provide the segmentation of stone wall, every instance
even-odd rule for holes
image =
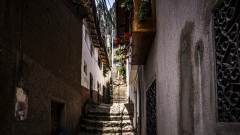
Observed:
[[[94,102],[98,102],[98,95],[99,97],[98,91],[94,91],[93,89],[93,100]]]
[[[81,89],[81,66],[82,44],[82,18],[77,6],[73,5],[72,1],[64,0],[59,1],[57,0],[49,1],[45,0],[39,1],[22,1],[4,0],[0,2],[0,66],[0,88],[1,94],[0,98],[2,102],[0,106],[1,111],[0,115],[1,119],[0,124],[0,128],[1,134],[20,134],[24,135],[29,134],[39,135],[46,134],[50,134],[51,120],[51,101],[63,105],[63,112],[61,124],[61,129],[66,130],[67,134],[71,134],[76,126],[81,115],[81,107],[83,103],[89,96],[86,91]],[[16,113],[20,107],[19,103],[24,103],[25,113],[23,118],[19,117]]]

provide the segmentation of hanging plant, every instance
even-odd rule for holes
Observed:
[[[122,66],[120,66],[118,70],[119,70],[120,75],[123,75],[121,76],[125,75],[126,71],[125,73],[125,68]]]
[[[130,11],[134,9],[133,4],[133,0],[119,0],[119,3],[121,8],[125,8],[126,10]]]
[[[129,32],[128,32],[123,35],[119,37],[121,38],[116,38],[115,41],[116,45],[119,45],[119,43],[122,47],[124,45],[129,46],[130,44],[131,33]]]
[[[122,46],[119,46],[115,52],[115,57],[114,61],[122,64],[119,64],[123,66],[126,64],[126,60],[131,56],[128,54],[130,49],[131,43],[130,45],[131,33],[129,32],[128,32],[123,35],[119,37],[121,38],[116,38],[116,42],[117,42]],[[118,68],[122,70],[124,69],[120,68]],[[122,71],[121,71],[122,73],[124,72]]]
[[[144,20],[147,16],[149,12],[151,9],[151,7],[147,1],[145,1],[141,0],[140,3],[139,12],[138,17],[140,21]]]
[[[115,41],[116,45],[119,45],[120,41],[120,38],[116,38]]]
[[[128,40],[129,40],[131,36],[130,32],[129,32],[125,34],[124,35],[125,39]]]

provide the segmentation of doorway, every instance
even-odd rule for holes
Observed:
[[[99,95],[100,89],[100,85],[97,81],[97,85],[98,95],[97,99],[98,97],[98,102],[100,102]]]
[[[63,131],[64,127],[63,116],[63,112],[64,104],[57,103],[53,102],[51,102],[51,135],[56,135]]]
[[[107,92],[106,94],[107,91],[104,85],[103,86],[103,102],[106,103],[107,103]]]
[[[90,74],[90,98],[93,99],[93,77],[91,73]]]
[[[103,84],[103,102],[107,104],[110,104],[110,85],[109,83],[108,83],[106,88]]]

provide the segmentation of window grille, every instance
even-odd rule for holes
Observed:
[[[147,108],[146,106],[147,110],[147,135],[157,135],[156,124],[157,124],[156,121],[156,81],[155,79],[147,91],[147,104],[146,102]]]
[[[216,82],[217,104],[217,115],[218,121],[223,122],[240,122],[240,50],[239,33],[240,5],[240,0],[223,0],[216,8],[213,14],[214,16],[214,36],[216,67]]]

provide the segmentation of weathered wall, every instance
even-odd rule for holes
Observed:
[[[141,67],[142,77],[142,82],[141,86],[143,95],[147,93],[145,92],[153,79],[155,73],[156,77],[157,99],[157,135],[178,134],[199,134],[204,135],[213,134],[221,135],[226,134],[233,135],[240,134],[239,123],[221,123],[216,121],[216,111],[217,109],[215,104],[216,96],[215,92],[214,69],[214,61],[212,15],[212,11],[218,0],[213,0],[209,1],[205,0],[186,0],[182,1],[176,0],[171,1],[161,0],[156,0],[157,18],[157,30],[154,42],[150,51],[146,64]],[[142,130],[142,134],[146,134],[146,116],[145,114],[146,108],[142,109]],[[145,107],[145,95],[142,99],[142,107]]]
[[[90,90],[82,86],[81,85],[81,89],[80,94],[82,98],[81,99],[82,104],[86,99],[87,98],[91,97],[90,96]]]
[[[93,100],[94,102],[98,102],[98,95],[99,97],[98,91],[93,91]]]
[[[104,84],[105,88],[110,81],[111,72],[108,72],[108,75],[107,73],[105,78],[103,75],[103,63],[101,70],[100,67],[98,65],[98,60],[99,54],[98,52],[99,48],[95,48],[93,45],[93,56],[91,53],[92,40],[91,36],[90,31],[87,26],[87,22],[85,18],[84,20],[83,31],[82,50],[82,69],[81,80],[82,78],[81,85],[84,87],[88,89],[90,89],[90,73],[92,74],[93,78],[93,89],[94,91],[98,91],[97,88],[97,83],[101,84],[100,91],[99,90],[100,95],[103,95],[103,91],[102,87]],[[86,63],[87,67],[87,75],[84,71],[84,62]]]
[[[156,54],[157,54],[156,50],[157,46],[158,45],[154,44],[151,47],[150,52],[148,58],[148,59],[145,66],[140,66],[139,71],[139,78],[141,82],[145,82],[140,84],[141,98],[140,102],[141,110],[143,111],[139,112],[141,119],[141,126],[143,127],[147,127],[146,121],[147,117],[146,110],[146,100],[147,102],[146,92],[152,83],[156,78],[157,66],[153,66],[157,61]],[[147,134],[146,129],[147,128],[140,128],[141,130],[141,134]],[[159,86],[157,84],[156,89],[159,90]],[[159,91],[157,91],[157,94],[159,94]],[[157,124],[159,124],[158,122],[157,120]],[[159,117],[158,115],[157,118]]]
[[[0,128],[1,134],[20,134],[24,135],[29,134],[50,134],[51,114],[51,101],[64,104],[64,119],[62,128],[66,130],[68,134],[72,133],[81,115],[81,105],[89,95],[81,91],[81,63],[82,41],[82,19],[76,7],[73,6],[72,1],[63,0],[61,1],[19,1],[5,0],[0,2],[0,66],[0,88],[1,92],[0,96],[2,103],[0,106],[1,112]],[[23,89],[28,97],[28,110],[27,119],[21,122],[17,122],[15,118],[15,106],[17,98],[15,94],[17,87]]]

